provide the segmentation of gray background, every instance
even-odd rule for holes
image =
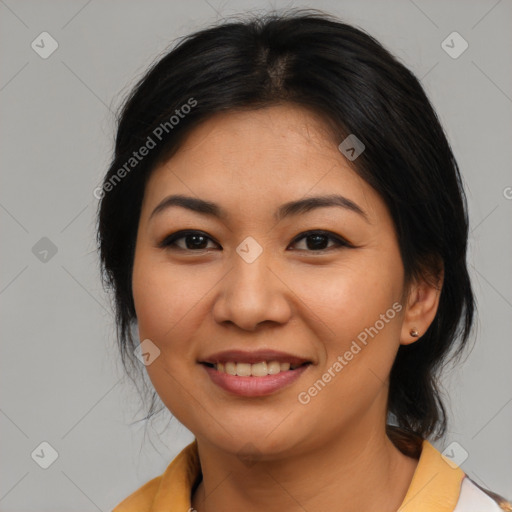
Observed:
[[[370,32],[414,71],[421,80],[443,123],[467,184],[471,224],[470,268],[479,306],[479,324],[475,331],[476,345],[463,364],[447,374],[445,382],[450,399],[450,429],[444,441],[435,444],[441,450],[456,441],[469,454],[461,467],[480,484],[512,498],[512,372],[512,281],[511,264],[512,162],[511,0],[433,1],[424,0],[287,2],[198,0],[176,1],[0,1],[1,49],[0,85],[2,186],[0,190],[1,248],[0,291],[2,336],[0,426],[2,430],[0,494],[0,511],[107,511],[148,480],[162,473],[170,461],[193,436],[174,419],[162,436],[170,414],[151,424],[145,437],[143,424],[127,425],[142,414],[136,394],[124,378],[116,350],[111,307],[99,281],[94,236],[96,201],[93,193],[109,163],[114,131],[113,112],[129,88],[151,62],[177,38],[229,14],[272,7],[300,6],[322,8]],[[450,57],[440,44],[452,31],[458,31],[470,46],[457,60]],[[45,30],[60,44],[50,58],[42,59],[30,45]],[[42,469],[30,455],[45,440],[58,452],[58,459],[47,469]],[[37,243],[45,236],[57,247],[57,253],[44,255]]]

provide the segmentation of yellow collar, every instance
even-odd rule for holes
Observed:
[[[197,447],[197,441],[195,440],[185,447],[169,465],[163,474],[148,482],[113,509],[113,512],[166,512],[170,510],[177,510],[188,511],[191,507],[191,495],[194,485],[201,475],[201,470]],[[461,483],[465,475],[459,467],[453,468],[445,461],[439,451],[434,448],[427,440],[423,440],[420,458],[409,488],[398,512],[453,512],[459,496]]]
[[[461,484],[465,474],[459,466],[453,467],[448,464],[439,451],[432,446],[427,440],[423,440],[421,454],[409,488],[398,512],[452,512],[456,506],[459,496]]]

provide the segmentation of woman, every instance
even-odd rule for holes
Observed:
[[[442,456],[427,440],[440,438],[446,429],[445,412],[437,387],[439,369],[450,351],[459,354],[468,340],[474,313],[474,300],[466,264],[468,225],[465,199],[457,164],[433,109],[417,79],[370,35],[324,14],[297,12],[223,24],[188,36],[149,70],[127,99],[120,116],[114,157],[100,192],[98,240],[106,285],[114,289],[120,350],[130,375],[140,359],[163,403],[196,437],[165,470],[118,505],[114,512],[173,510],[206,512],[267,510],[422,511],[511,510],[504,499],[474,484],[458,466],[461,447],[453,447]],[[139,346],[131,329],[138,327]]]

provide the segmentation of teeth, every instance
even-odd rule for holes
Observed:
[[[264,376],[268,375],[268,366],[266,362],[256,363],[258,364],[247,365],[250,366],[250,375],[252,375],[258,377]],[[237,365],[237,375],[238,373],[238,363]]]
[[[292,365],[289,363],[280,363],[277,361],[273,361],[267,362],[263,361],[255,364],[230,362],[214,364],[214,366],[219,372],[226,373],[230,375],[263,377],[264,376],[277,374],[281,372],[292,370],[301,365]]]
[[[248,363],[236,363],[236,374],[239,376],[251,376],[252,371],[251,366],[252,368],[252,365]]]
[[[232,362],[229,362],[225,363],[225,372],[228,374],[232,375],[236,375],[236,363]],[[219,365],[216,365],[218,371],[222,371],[221,370],[219,367]]]
[[[281,371],[281,367],[280,363],[276,361],[271,361],[273,362],[268,363],[267,367],[268,369],[268,374],[273,375],[278,373]],[[283,365],[284,367],[284,362]]]

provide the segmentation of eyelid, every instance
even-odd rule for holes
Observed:
[[[292,244],[296,243],[309,236],[316,235],[322,235],[335,242],[337,247],[347,247],[354,248],[356,247],[345,238],[340,235],[334,233],[329,231],[318,229],[313,229],[300,233],[292,242]],[[328,249],[323,249],[315,251],[311,250],[305,252],[315,252],[319,253],[327,251],[332,250],[332,247]]]
[[[324,236],[330,240],[335,242],[335,246],[326,249],[312,250],[298,250],[313,253],[322,253],[330,251],[333,249],[344,247],[355,248],[356,246],[340,235],[336,234],[332,232],[320,229],[311,229],[303,232],[296,236],[291,243],[292,245],[312,235],[319,235]],[[200,235],[220,246],[220,244],[208,234],[200,230],[181,230],[166,236],[162,241],[157,244],[157,247],[167,249],[173,246],[177,240],[179,240],[189,235]],[[207,249],[195,250],[178,248],[176,249],[182,249],[180,250],[200,253],[202,251],[207,251]]]
[[[157,247],[161,248],[166,249],[173,246],[176,241],[189,235],[200,235],[220,246],[220,244],[208,234],[200,230],[195,230],[192,229],[188,230],[180,230],[173,233],[164,237],[162,241],[157,244]],[[200,252],[199,250],[195,251],[189,250],[188,251],[193,252]],[[187,251],[185,248],[181,250]]]

